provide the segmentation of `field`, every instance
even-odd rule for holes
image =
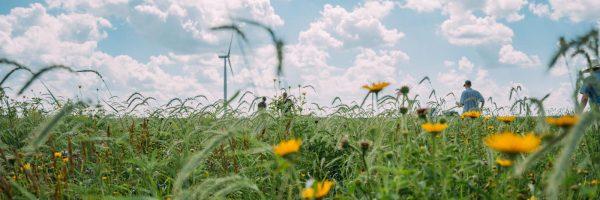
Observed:
[[[238,91],[227,101],[208,102],[201,96],[189,99],[176,98],[159,107],[151,108],[146,103],[151,98],[136,92],[127,98],[111,97],[95,104],[72,99],[59,99],[50,90],[38,96],[18,98],[7,94],[4,86],[0,90],[0,189],[3,199],[533,199],[600,199],[600,145],[599,112],[596,107],[584,112],[578,103],[570,111],[547,117],[543,104],[546,98],[511,98],[520,89],[514,88],[507,95],[513,104],[501,108],[488,106],[484,110],[458,114],[440,112],[450,107],[444,99],[431,94],[428,103],[420,105],[408,87],[399,88],[397,95],[379,95],[390,83],[381,82],[363,86],[367,95],[361,104],[346,105],[336,98],[328,105],[309,104],[303,94],[293,96],[296,105],[289,105],[277,92],[265,110],[255,110],[258,96]],[[599,57],[598,32],[594,30],[572,42],[561,39],[560,48],[549,66],[554,65],[559,57],[569,53]],[[0,59],[0,64],[13,66],[0,85],[17,70],[31,71],[31,78],[16,94],[21,95],[45,73],[50,70],[61,69],[76,73],[94,73],[101,78],[100,74],[91,70],[74,70],[65,66],[50,66],[35,72],[20,64],[7,59]],[[278,61],[276,69],[283,71],[283,42],[274,37],[272,30],[265,28],[272,35]],[[577,91],[585,80],[580,74],[577,78]],[[227,30],[238,28],[232,25],[214,28]],[[315,112],[322,107],[330,107],[328,112]],[[424,77],[419,84],[429,79]]]
[[[504,123],[493,117],[463,118],[455,116],[419,116],[411,112],[403,115],[394,110],[386,110],[377,115],[363,114],[367,117],[348,117],[341,114],[322,117],[302,115],[281,115],[274,108],[246,117],[223,116],[217,111],[203,111],[185,117],[165,116],[167,111],[146,117],[107,115],[103,109],[66,104],[61,111],[72,109],[72,114],[65,114],[57,123],[49,113],[42,112],[40,104],[33,101],[16,103],[4,108],[0,124],[2,128],[2,184],[3,198],[81,199],[127,198],[170,199],[298,199],[307,182],[329,180],[334,183],[326,198],[341,199],[524,199],[543,197],[548,176],[552,170],[558,149],[552,149],[526,169],[522,176],[514,175],[515,166],[500,167],[495,160],[503,156],[484,145],[484,136],[503,131],[522,133],[533,131],[540,124],[537,117],[520,117],[509,123]],[[580,145],[570,159],[574,166],[563,169],[567,176],[559,189],[561,199],[597,199],[600,192],[598,163],[600,147],[600,136],[597,127],[589,127]],[[273,152],[273,147],[281,141],[295,139],[301,140],[300,150],[281,157]],[[439,134],[426,133],[421,126],[427,120],[445,122],[449,127]],[[565,128],[547,127],[547,137],[561,133]],[[526,156],[518,155],[514,161],[520,163]],[[51,131],[41,129],[55,122]]]

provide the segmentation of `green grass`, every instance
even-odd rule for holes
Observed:
[[[543,197],[546,181],[559,151],[555,148],[527,169],[522,177],[514,176],[513,169],[496,166],[495,159],[499,154],[491,151],[481,142],[484,136],[506,129],[522,133],[533,131],[537,124],[534,117],[520,118],[509,126],[492,119],[461,119],[457,117],[446,117],[450,127],[438,137],[422,132],[419,125],[425,121],[413,115],[380,115],[358,118],[335,116],[322,117],[299,115],[283,117],[272,110],[248,117],[216,117],[217,113],[198,114],[186,117],[141,117],[107,115],[102,112],[79,111],[84,108],[76,107],[73,114],[65,115],[48,133],[47,139],[36,149],[30,147],[40,142],[35,139],[40,127],[52,120],[52,116],[35,109],[35,104],[27,104],[19,116],[5,112],[0,120],[1,148],[6,159],[0,160],[4,198],[11,196],[18,199],[31,195],[44,199],[54,198],[75,199],[85,198],[96,199],[113,198],[190,199],[298,199],[301,190],[309,179],[320,180],[329,179],[336,183],[327,198],[348,199],[526,199],[532,196]],[[599,163],[600,137],[598,127],[589,127],[582,142],[572,156],[573,166],[566,169],[566,178],[560,189],[560,199],[599,199],[600,187],[590,182],[600,179]],[[303,142],[300,152],[282,158],[272,154],[272,146],[285,139],[300,138]],[[359,141],[371,141],[363,162]],[[343,136],[348,136],[351,148],[341,149],[339,143]],[[53,151],[61,151],[68,162],[53,158]],[[26,173],[20,167],[25,163],[31,163],[34,169]],[[552,127],[548,133],[558,133],[558,129]]]

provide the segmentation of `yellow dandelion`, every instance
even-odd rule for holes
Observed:
[[[465,117],[472,118],[479,118],[481,116],[481,112],[477,111],[467,111],[469,112],[465,112],[460,116],[463,118],[467,118]]]
[[[445,130],[448,126],[447,124],[437,123],[425,123],[421,125],[421,126],[423,130],[429,133],[439,133]]]
[[[499,116],[498,115],[497,120],[505,123],[510,123],[516,120],[516,117],[514,116]]]
[[[386,87],[390,85],[390,83],[388,82],[375,82],[377,83],[373,83],[370,85],[366,84],[361,87],[370,91],[368,92],[377,93],[381,91]]]
[[[512,154],[521,153],[530,153],[534,151],[539,147],[541,142],[541,138],[532,133],[530,133],[524,136],[518,135],[511,132],[504,132],[487,136],[484,140],[485,144],[490,148],[497,151],[504,153]]]
[[[314,199],[312,198],[320,199],[327,195],[331,189],[334,183],[332,181],[326,180],[325,181],[317,183],[316,187],[316,191],[315,193],[315,188],[311,187],[304,188],[301,193],[301,197],[304,199]]]
[[[528,200],[538,200],[535,196],[531,196]]]
[[[53,154],[54,158],[61,158],[62,156],[61,152],[54,152]]]
[[[288,154],[298,152],[300,148],[302,142],[298,139],[291,139],[293,140],[283,141],[282,141],[277,145],[273,148],[274,153],[280,156],[284,156]]]
[[[500,158],[498,158],[497,160],[496,158],[496,163],[501,166],[504,167],[509,167],[513,165],[513,164],[512,160]]]
[[[31,164],[29,163],[27,163],[23,165],[22,168],[24,171],[30,171],[31,169]]]
[[[557,117],[548,117],[546,118],[546,122],[551,125],[567,128],[572,126],[576,124],[579,120],[578,116],[570,115],[563,115],[565,116]]]

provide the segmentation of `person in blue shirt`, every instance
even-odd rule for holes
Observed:
[[[462,93],[461,96],[459,104],[458,102],[458,107],[463,107],[463,113],[466,112],[474,110],[482,110],[485,102],[483,97],[480,92],[471,88],[472,84],[471,81],[467,80],[464,84],[465,89]],[[478,106],[479,102],[481,102],[481,106]]]
[[[589,102],[591,107],[596,107],[600,105],[600,62],[596,59],[597,60],[592,60],[591,67],[583,71],[585,73],[592,73],[588,77],[584,79],[582,87],[580,91],[582,95],[581,100],[581,106],[580,111],[583,111]]]

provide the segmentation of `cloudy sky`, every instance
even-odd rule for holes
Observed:
[[[554,108],[570,107],[568,97],[572,89],[569,73],[577,67],[577,62],[571,62],[570,69],[562,65],[548,72],[546,66],[560,36],[571,38],[600,25],[600,0],[468,0],[460,1],[438,0],[377,1],[291,0],[87,0],[0,0],[0,57],[5,57],[28,65],[35,69],[52,64],[63,64],[78,69],[93,69],[101,72],[113,95],[125,96],[137,91],[162,101],[176,97],[184,98],[203,94],[214,100],[222,97],[222,73],[223,61],[217,56],[225,52],[231,33],[210,31],[211,27],[227,24],[234,18],[251,19],[273,27],[286,44],[285,51],[283,86],[312,85],[316,90],[304,90],[312,101],[327,104],[337,95],[346,103],[362,100],[365,93],[359,86],[372,81],[390,81],[392,87],[383,91],[388,94],[402,85],[410,85],[425,101],[431,88],[426,84],[418,85],[418,81],[427,75],[440,96],[451,92],[460,93],[463,80],[470,79],[485,97],[491,96],[500,103],[507,104],[510,88],[519,85],[523,87],[522,96],[540,97],[552,93],[547,103]],[[245,44],[235,37],[232,52],[234,75],[229,81],[230,93],[238,89],[251,91],[259,95],[274,95],[274,51],[265,32],[247,25],[242,25],[251,42]],[[108,93],[98,78],[90,75],[76,75],[53,71],[44,78],[45,83],[56,93],[66,98],[80,95],[92,99],[108,97]],[[11,79],[8,85],[15,89],[25,81],[28,75],[23,73]],[[34,93],[41,91],[42,87],[38,82],[32,88]],[[0,66],[0,75],[5,75],[10,67]]]

